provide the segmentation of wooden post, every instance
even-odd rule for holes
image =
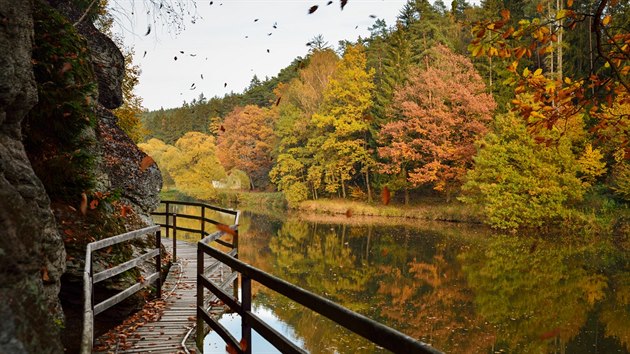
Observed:
[[[233,249],[237,250],[235,256],[234,254],[234,258],[238,259],[238,249],[239,239],[238,228],[237,228],[234,233],[232,243]],[[238,290],[239,284],[238,277],[234,280],[233,285],[233,296],[238,299]],[[235,272],[237,270],[232,269],[232,272]]]
[[[165,225],[166,233],[165,235],[168,239],[169,235],[169,231],[170,227],[169,222],[170,204],[169,202],[165,202],[165,221],[166,227]]]
[[[205,206],[202,206],[201,209],[201,219],[202,217],[201,224],[201,239],[202,239],[206,236],[205,231]]]
[[[161,299],[162,295],[161,290],[162,284],[161,275],[162,277],[161,270],[161,256],[160,252],[161,246],[161,230],[157,230],[155,236],[156,248],[158,249],[158,253],[156,257],[156,271],[159,273],[157,281],[157,299]]]
[[[241,285],[242,289],[242,308],[243,312],[251,312],[251,279],[247,276],[241,273],[242,281]],[[242,339],[246,344],[245,354],[252,354],[251,329],[251,325],[241,316],[241,321]]]
[[[177,260],[176,244],[177,238],[177,214],[175,213],[173,213],[173,233],[172,231],[173,237],[173,262],[176,262]]]
[[[196,344],[199,352],[203,353],[203,345],[205,334],[205,323],[202,316],[199,314],[204,307],[204,287],[200,280],[203,274],[204,270],[204,258],[205,254],[198,244],[197,251],[197,308],[196,312],[197,316],[196,321]]]

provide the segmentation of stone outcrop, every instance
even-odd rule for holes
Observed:
[[[33,50],[34,26],[33,10],[50,4],[74,24],[81,16],[69,0],[0,0],[0,285],[0,353],[59,353],[64,351],[59,332],[64,325],[64,317],[59,300],[61,278],[75,288],[64,293],[64,303],[74,306],[83,303],[79,289],[83,286],[78,277],[83,267],[81,259],[85,249],[83,244],[68,245],[73,230],[69,228],[69,221],[77,221],[78,229],[103,230],[98,239],[151,224],[149,213],[158,205],[158,194],[162,182],[160,173],[155,164],[145,168],[140,167],[142,160],[146,157],[116,124],[116,119],[110,110],[122,104],[121,86],[124,70],[123,56],[113,42],[87,21],[81,21],[76,29],[87,40],[92,70],[96,77],[98,103],[94,105],[95,124],[81,132],[92,142],[88,149],[94,158],[89,173],[95,179],[95,187],[87,193],[99,192],[117,195],[116,207],[127,206],[132,210],[131,216],[123,217],[110,208],[101,212],[115,215],[105,222],[114,227],[102,227],[98,219],[78,215],[78,203],[58,199],[60,194],[48,189],[52,185],[41,183],[47,173],[46,169],[37,169],[39,176],[34,172],[33,165],[44,166],[42,155],[30,156],[24,146],[25,136],[46,138],[47,129],[37,126],[37,120],[22,122],[38,101],[38,88],[34,72]],[[80,323],[75,320],[65,323],[65,333],[80,333]],[[50,145],[64,140],[48,132],[50,138],[45,142]],[[56,66],[52,74],[64,76],[66,68]],[[75,98],[89,103],[90,96]],[[135,253],[138,249],[130,249],[128,253]]]
[[[33,171],[22,143],[21,123],[27,113],[36,102],[37,94],[31,61],[33,30],[32,1],[0,0],[0,285],[0,353],[58,353],[63,351],[59,337],[59,331],[63,323],[58,297],[60,278],[65,266],[65,251],[50,208],[50,201],[42,184]]]

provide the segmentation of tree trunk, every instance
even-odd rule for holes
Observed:
[[[368,202],[370,203],[373,201],[371,187],[370,188],[369,172],[369,168],[366,168],[365,177],[367,191],[368,197]]]
[[[343,178],[341,178],[340,181],[342,189],[342,195],[343,199],[346,199],[346,195],[345,184]]]
[[[409,190],[406,186],[404,189],[404,193],[405,205],[408,206],[409,204]]]
[[[558,42],[557,65],[557,77],[559,82],[562,83],[563,77],[563,22],[564,22],[561,18],[558,25]],[[556,0],[557,10],[555,11],[559,12],[563,10],[563,0]]]

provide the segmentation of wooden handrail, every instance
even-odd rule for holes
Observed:
[[[94,337],[94,316],[120,302],[157,279],[157,298],[161,297],[161,258],[160,254],[161,240],[161,233],[159,225],[155,225],[104,239],[90,243],[86,246],[85,265],[83,274],[84,290],[83,294],[84,300],[83,327],[81,345],[81,354],[87,354],[92,352]],[[155,248],[151,251],[119,265],[93,275],[92,252],[110,246],[145,236],[153,233],[155,236]],[[98,304],[94,304],[94,283],[108,279],[121,273],[137,266],[140,262],[155,257],[156,272],[152,274],[145,280],[137,283]]]
[[[251,345],[251,332],[252,328],[282,352],[293,353],[306,353],[303,349],[299,348],[285,337],[270,327],[251,312],[251,281],[253,280],[273,291],[282,295],[332,320],[353,332],[395,353],[430,353],[435,354],[441,352],[429,345],[415,339],[322,297],[251,266],[211,246],[203,240],[198,243],[198,274],[197,278],[198,296],[197,316],[198,322],[202,320],[217,332],[221,337],[225,341],[239,353],[250,354],[252,350]],[[229,333],[219,322],[207,314],[200,297],[203,297],[204,289],[208,289],[241,317],[243,339],[247,344],[243,351],[238,342]],[[241,303],[236,296],[231,296],[214,285],[201,272],[204,265],[204,253],[225,264],[241,274]]]
[[[215,225],[220,224],[220,222],[206,217],[206,209],[234,216],[234,224],[237,225],[240,217],[240,211],[236,210],[219,207],[201,202],[191,202],[167,200],[163,200],[159,203],[165,205],[165,211],[155,212],[150,213],[153,216],[163,216],[165,219],[164,223],[156,222],[156,224],[164,228],[166,237],[172,237],[173,246],[173,261],[177,262],[177,231],[182,231],[195,234],[199,234],[201,239],[211,234],[206,231],[206,222]],[[180,206],[191,206],[200,208],[200,212],[201,216],[197,215],[193,215],[171,211],[171,205]],[[200,226],[196,229],[176,225],[180,218],[200,221]]]

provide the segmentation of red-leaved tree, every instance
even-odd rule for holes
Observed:
[[[445,192],[448,200],[452,191],[460,186],[467,169],[471,167],[473,157],[475,153],[474,141],[485,134],[496,105],[491,95],[485,92],[485,85],[468,58],[454,53],[443,45],[432,48],[430,55],[432,59],[428,67],[411,71],[408,83],[395,92],[393,106],[400,119],[384,124],[379,135],[379,155],[384,161],[381,166],[384,173],[400,175],[404,190],[429,183],[436,190]]]

